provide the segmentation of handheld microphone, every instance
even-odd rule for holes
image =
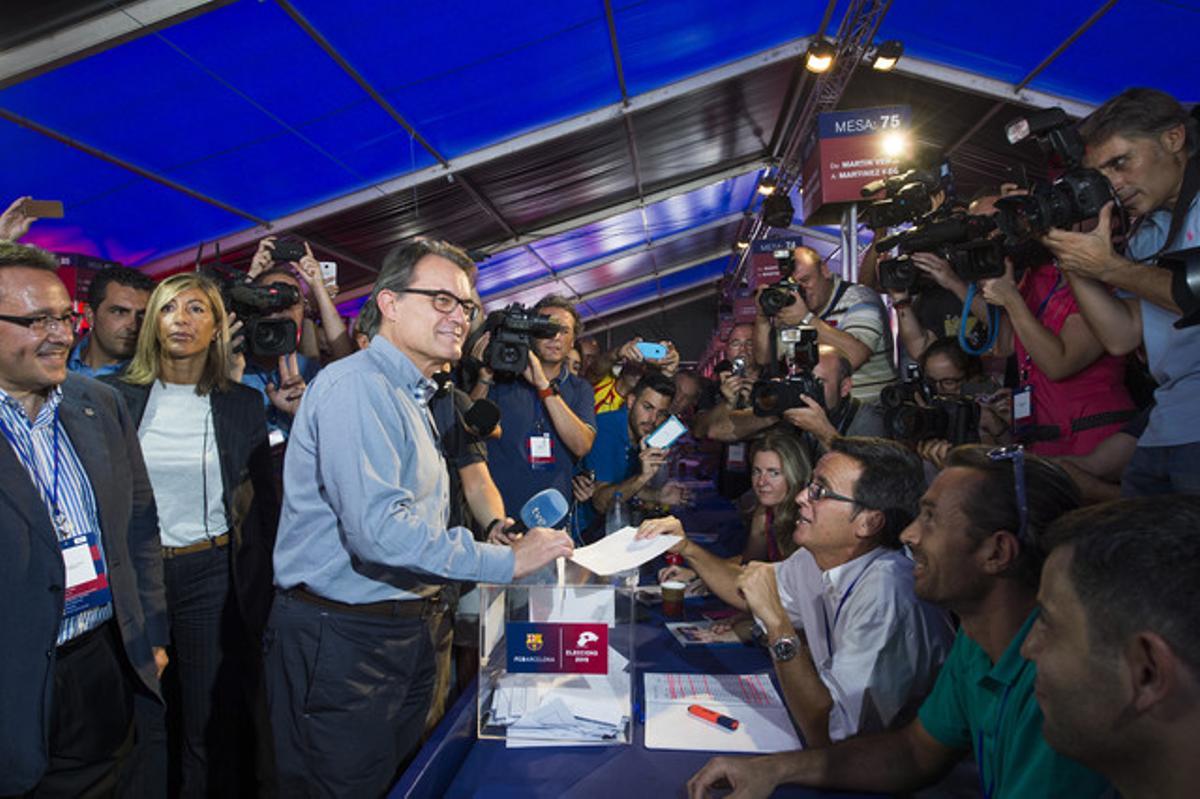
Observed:
[[[468,395],[459,393],[455,395],[455,400],[458,404],[458,420],[462,421],[462,426],[467,428],[467,432],[472,433],[480,438],[487,438],[500,422],[500,406],[489,399],[478,399],[464,410],[462,405],[467,404]]]
[[[513,533],[523,533],[534,527],[554,527],[566,517],[569,507],[561,492],[554,488],[548,488],[532,496],[524,505],[519,514],[520,518],[508,532]]]

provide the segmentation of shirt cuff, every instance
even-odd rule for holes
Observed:
[[[500,545],[484,543],[477,544],[480,557],[478,582],[498,584],[512,584],[515,565],[515,557],[511,547]]]

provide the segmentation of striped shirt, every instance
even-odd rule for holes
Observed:
[[[61,387],[55,386],[40,409],[36,418],[31,424],[22,405],[0,389],[0,423],[5,437],[41,495],[56,534],[61,541],[73,535],[53,524],[53,505],[56,498],[59,511],[64,515],[75,534],[95,532],[99,562],[105,563],[97,507],[90,481],[58,416],[58,411],[63,398]],[[59,645],[97,627],[112,618],[113,610],[111,600],[105,604],[64,617],[57,639]],[[55,498],[56,437],[58,448],[58,484]]]
[[[883,387],[897,379],[897,372],[892,360],[892,332],[887,313],[879,295],[865,286],[847,282],[844,292],[839,290],[844,280],[835,274],[831,305],[817,314],[822,320],[859,340],[871,350],[871,355],[853,374],[852,396],[863,401],[873,401],[877,399]]]

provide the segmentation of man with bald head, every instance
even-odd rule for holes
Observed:
[[[776,356],[783,357],[787,355],[780,331],[787,328],[808,327],[816,329],[819,343],[833,346],[845,353],[854,373],[854,397],[864,400],[875,400],[884,386],[896,380],[897,374],[892,359],[892,337],[886,311],[878,294],[864,286],[850,282],[832,272],[827,261],[811,248],[801,245],[793,250],[794,266],[792,278],[796,286],[788,290],[794,301],[772,317],[765,315],[760,306],[755,325],[755,358],[761,363],[772,362],[771,339],[775,330]]]

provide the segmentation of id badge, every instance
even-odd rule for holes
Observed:
[[[551,468],[555,462],[553,440],[547,432],[539,434],[531,434],[527,440],[527,456],[529,464],[535,469],[544,469]]]
[[[59,540],[66,574],[66,583],[64,615],[70,616],[80,612],[105,605],[111,602],[111,592],[102,557],[99,550],[97,534],[92,532]]]
[[[1013,394],[1013,418],[1015,423],[1019,426],[1029,425],[1032,421],[1032,398],[1033,386],[1026,386]]]
[[[727,449],[726,468],[731,471],[744,472],[747,464],[746,451],[746,445],[744,442],[730,443]]]

